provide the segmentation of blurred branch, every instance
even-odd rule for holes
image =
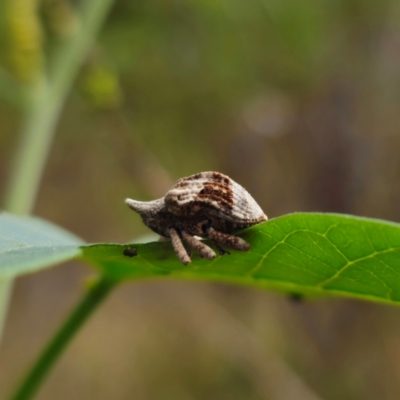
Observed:
[[[9,281],[11,280],[0,280],[0,328],[3,328],[5,323],[9,302],[11,296],[12,286],[12,282]],[[1,330],[0,332],[0,340],[1,338]]]
[[[88,50],[93,43],[112,5],[114,0],[87,0],[81,10],[81,24],[75,35],[69,38],[60,49],[53,73],[50,79],[43,75],[33,86],[29,100],[25,124],[21,134],[21,141],[17,151],[6,191],[5,209],[15,214],[29,214],[33,208],[46,160],[50,149],[53,136],[58,119],[69,90],[75,78]],[[0,293],[0,314],[4,315],[8,305],[8,299],[11,292],[12,281],[3,283]],[[4,325],[0,323],[0,338]]]
[[[12,105],[19,109],[25,109],[27,105],[27,95],[26,90],[23,85],[16,80],[0,67],[0,97],[7,102]]]
[[[9,211],[19,214],[26,214],[30,212],[34,203],[42,174],[60,112],[73,82],[88,50],[91,46],[114,0],[88,0],[81,13],[82,17],[81,29],[63,45],[57,55],[53,74],[49,79],[45,78],[40,79],[33,89],[30,106],[22,136],[22,141],[19,147],[6,196],[5,208]]]

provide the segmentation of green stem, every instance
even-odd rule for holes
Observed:
[[[12,284],[10,284],[10,280],[0,280],[0,327],[4,326],[5,320],[7,315],[7,311],[11,294],[12,288]],[[1,340],[1,335],[0,338]]]
[[[6,191],[5,209],[16,214],[29,214],[33,206],[46,160],[49,152],[54,131],[54,127],[58,116],[58,108],[56,103],[50,104],[48,100],[49,88],[45,78],[43,77],[31,88],[30,106],[27,112],[25,123],[21,136],[21,141],[11,171],[11,175],[9,181],[9,185]]]
[[[4,209],[15,214],[29,214],[33,208],[43,171],[50,149],[58,118],[70,88],[88,51],[92,45],[112,5],[115,0],[87,0],[81,13],[81,27],[76,34],[63,45],[57,55],[54,71],[48,79],[44,74],[32,88],[27,111],[25,125],[22,132],[20,145],[14,161],[6,190]],[[0,315],[5,316],[13,284],[12,280],[4,281],[0,289]],[[3,331],[5,317],[0,322],[0,341]]]
[[[69,343],[75,334],[101,302],[116,284],[116,283],[105,278],[100,278],[89,290],[82,300],[67,319],[64,324],[58,332],[53,338],[19,387],[17,391],[11,398],[13,400],[25,400],[32,399],[37,390],[54,363]]]
[[[112,5],[115,0],[87,0],[81,14],[81,29],[60,48],[56,55],[55,60],[54,70],[50,77],[42,77],[32,89],[32,95],[25,125],[22,135],[22,140],[15,161],[12,175],[10,180],[6,198],[5,209],[11,212],[21,214],[29,214],[33,206],[46,160],[48,155],[56,125],[63,105],[70,88],[88,51],[92,45]]]

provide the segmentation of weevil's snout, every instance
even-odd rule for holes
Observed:
[[[126,200],[125,198],[125,203],[133,210],[138,213],[142,213],[141,212],[143,209],[143,205],[142,207],[143,202],[138,201],[128,198]]]
[[[157,213],[163,209],[164,205],[164,198],[159,199],[147,202],[143,202],[127,198],[125,202],[128,206],[136,212],[143,216],[144,215],[153,215]]]
[[[134,200],[128,198],[124,201],[129,207],[140,215],[145,225],[146,225],[155,232],[159,234],[164,236],[168,236],[165,232],[167,227],[171,226],[172,222],[168,218],[166,219],[165,205],[164,198],[159,199],[147,202],[143,202]]]

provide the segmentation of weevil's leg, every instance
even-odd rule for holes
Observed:
[[[172,245],[176,254],[180,260],[184,265],[188,265],[191,261],[191,260],[177,232],[174,228],[169,228],[169,232],[171,239]]]
[[[194,249],[200,254],[200,256],[210,260],[214,258],[215,258],[216,255],[214,251],[208,246],[203,243],[199,240],[184,231],[182,231],[182,238]]]
[[[219,254],[222,256],[226,254],[230,255],[230,252],[224,249],[214,240],[213,241],[213,242]]]
[[[171,240],[171,238],[163,237],[165,236],[161,236],[158,238],[158,242],[170,242]],[[191,249],[186,246],[184,246],[189,257],[191,257],[192,254]]]
[[[220,245],[233,249],[241,251],[249,251],[250,245],[246,241],[241,238],[231,235],[220,232],[215,230],[215,229],[211,227],[207,229],[208,236]]]

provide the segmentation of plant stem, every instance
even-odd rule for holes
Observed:
[[[54,363],[69,343],[75,334],[101,302],[116,284],[116,283],[103,277],[98,280],[89,290],[85,296],[69,316],[62,327],[49,343],[20,386],[15,394],[10,398],[13,400],[25,400],[32,399],[37,390]]]
[[[0,327],[4,326],[5,320],[7,315],[7,311],[11,294],[12,288],[12,284],[10,284],[10,280],[6,279],[8,280],[0,280]],[[0,335],[0,339],[1,341],[1,337]]]
[[[49,78],[44,75],[32,86],[28,105],[25,123],[21,136],[21,142],[16,155],[6,190],[4,209],[10,212],[18,214],[29,214],[33,208],[43,171],[50,149],[58,118],[70,88],[88,51],[92,45],[112,5],[115,0],[86,0],[81,13],[81,26],[77,33],[66,42],[59,50],[53,72]],[[2,336],[5,317],[13,284],[13,280],[3,281],[0,290],[0,313],[4,318],[0,322],[0,341]]]
[[[114,0],[87,0],[81,14],[81,29],[60,48],[56,55],[55,60],[54,70],[50,77],[43,76],[33,87],[30,105],[22,135],[22,139],[15,162],[6,197],[5,210],[19,214],[29,214],[34,203],[42,174],[59,116],[66,97],[84,59],[109,11]]]
[[[51,143],[54,132],[54,127],[58,114],[55,116],[55,104],[48,104],[48,94],[49,90],[48,85],[44,77],[31,88],[30,106],[27,112],[25,123],[21,136],[21,141],[11,171],[11,175],[9,181],[9,185],[6,191],[5,209],[13,213],[22,215],[30,213],[33,207],[40,181]]]

